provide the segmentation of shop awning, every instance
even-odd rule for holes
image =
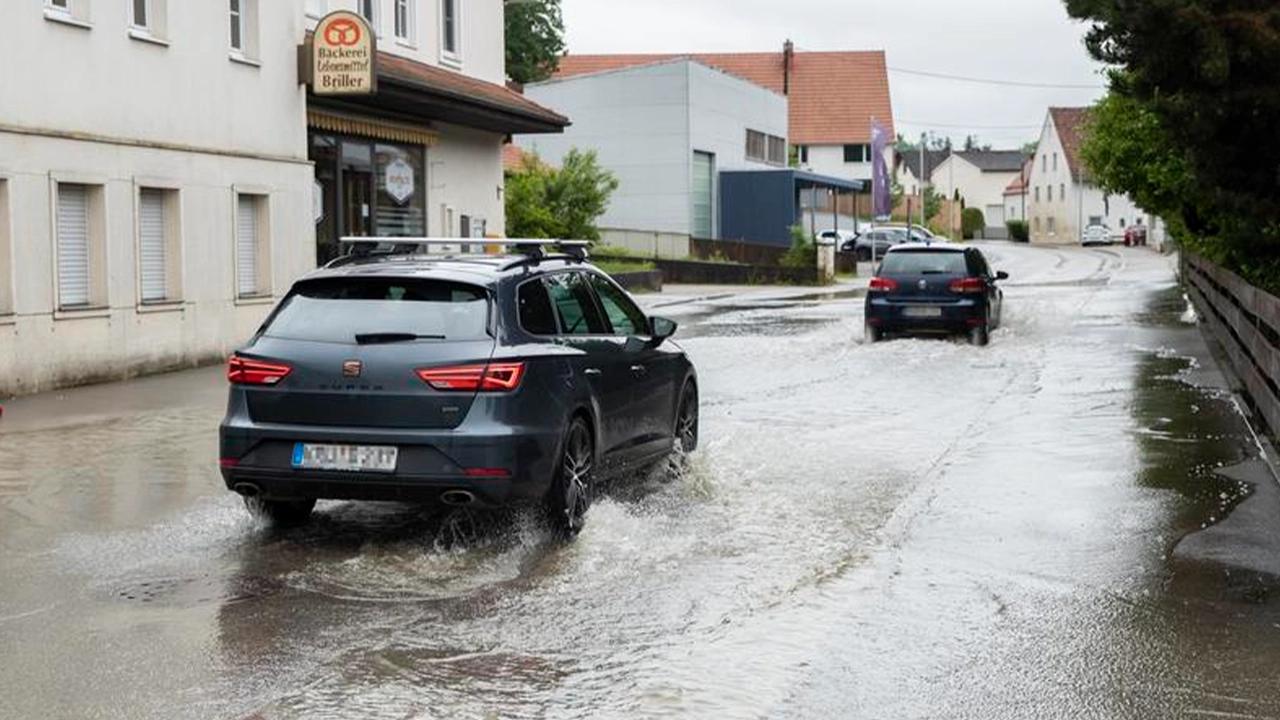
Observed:
[[[369,96],[349,96],[342,99],[310,97],[310,105],[356,112],[362,112],[424,123],[436,121],[505,134],[558,133],[571,123],[569,119],[504,86],[379,51],[377,93]]]

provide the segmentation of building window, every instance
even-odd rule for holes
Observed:
[[[364,17],[377,36],[382,34],[379,25],[379,15],[378,11],[379,7],[379,0],[358,0],[358,11],[361,16]]]
[[[1049,234],[1056,234],[1056,217],[1049,217],[1047,220],[1047,230]]]
[[[809,147],[806,145],[800,145],[798,148],[798,158],[800,163],[805,164],[809,164]]]
[[[413,0],[394,0],[394,31],[396,38],[408,43],[412,43],[414,39],[414,22],[415,10]]]
[[[322,18],[327,13],[327,0],[307,0],[306,7],[306,12],[309,17],[316,19]]]
[[[1047,194],[1046,201],[1051,203],[1053,200],[1052,185],[1048,185],[1046,188],[1046,196]]]
[[[61,311],[106,306],[105,265],[105,245],[103,215],[103,191],[102,186],[59,182],[56,186],[55,230],[56,234],[57,306]]]
[[[767,153],[767,135],[758,131],[748,129],[746,132],[746,159],[765,162]]]
[[[441,19],[442,41],[441,46],[444,54],[447,58],[456,60],[461,54],[461,30],[460,3],[456,0],[441,0]]]
[[[1047,173],[1048,169],[1048,155],[1042,157],[1042,171]]]
[[[1040,218],[1038,216],[1034,218],[1034,228],[1035,232],[1039,233],[1041,228]]]
[[[770,135],[768,138],[768,162],[778,165],[782,165],[786,164],[787,151],[786,150],[787,144],[785,139],[780,137]]]
[[[150,27],[150,0],[132,0],[132,24],[134,27],[146,29]]]
[[[714,238],[714,176],[715,156],[710,153],[694,151],[693,156],[692,179],[692,205],[691,234],[697,238]]]
[[[68,24],[83,28],[89,28],[89,10],[88,5],[90,0],[44,0],[44,17],[49,20]]]
[[[11,315],[14,307],[13,286],[12,251],[9,208],[8,184],[5,179],[0,178],[0,316]]]
[[[256,59],[258,52],[257,27],[257,20],[258,0],[228,0],[229,4],[230,36],[230,46],[233,52],[233,57],[240,59]]]
[[[863,163],[870,161],[870,146],[866,144],[847,144],[843,146],[844,163]]]
[[[1120,218],[1119,223],[1119,227],[1123,230],[1126,226],[1126,219],[1124,218]]]
[[[1065,184],[1060,184],[1060,188],[1059,199],[1061,201],[1065,201],[1066,197],[1065,188]]]
[[[139,291],[141,304],[171,302],[181,299],[181,254],[179,212],[179,195],[177,190],[153,188],[140,188],[138,199],[138,235]]]
[[[1040,186],[1036,186],[1034,192],[1034,198],[1036,202],[1040,202],[1041,198],[1041,190]]]
[[[1058,155],[1055,151],[1052,156],[1053,160],[1052,167],[1053,165],[1053,171],[1057,172],[1058,168]]]
[[[263,195],[237,193],[235,219],[235,259],[236,291],[238,299],[270,296],[269,239],[269,229],[267,219],[267,198]]]

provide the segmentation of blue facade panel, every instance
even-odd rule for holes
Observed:
[[[791,246],[790,227],[796,223],[798,216],[796,204],[796,175],[794,171],[772,170],[768,171],[725,171],[720,174],[720,203],[721,239],[784,247]]]

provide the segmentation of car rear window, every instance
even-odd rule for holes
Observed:
[[[432,280],[372,278],[339,278],[300,283],[282,304],[265,330],[265,335],[276,338],[342,343],[355,343],[357,335],[402,334],[452,340],[481,338],[488,333],[488,295],[483,288],[467,284]]]
[[[884,259],[880,270],[880,274],[893,275],[945,274],[968,275],[968,270],[965,255],[959,252],[945,251],[900,251],[888,254]]]

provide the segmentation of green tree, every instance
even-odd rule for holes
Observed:
[[[1172,213],[1173,229],[1186,239],[1197,238],[1237,264],[1237,269],[1280,263],[1280,143],[1275,142],[1275,129],[1280,123],[1280,83],[1275,82],[1280,61],[1280,4],[1260,0],[1064,0],[1071,16],[1092,23],[1086,42],[1093,57],[1117,69],[1111,74],[1112,106],[1100,108],[1096,131],[1105,135],[1095,146],[1121,145],[1112,131],[1123,126],[1143,134],[1142,147],[1120,147],[1124,154],[1111,160],[1100,149],[1091,153],[1097,174],[1115,189],[1143,196],[1152,210],[1165,209]],[[1162,143],[1162,147],[1148,147],[1153,139]],[[1131,112],[1133,118],[1116,117]]]
[[[967,240],[976,237],[977,233],[986,227],[985,217],[982,211],[977,208],[966,208],[962,214],[962,237]]]
[[[609,199],[618,186],[618,181],[612,173],[600,167],[594,151],[583,152],[575,148],[565,155],[562,166],[558,169],[545,164],[535,155],[527,155],[518,170],[508,173],[506,180],[506,236],[517,238],[553,238],[597,241],[601,237],[595,223],[608,207]]]
[[[559,0],[505,0],[505,30],[506,72],[508,77],[519,83],[537,82],[549,78],[556,70],[565,48],[563,19]]]

